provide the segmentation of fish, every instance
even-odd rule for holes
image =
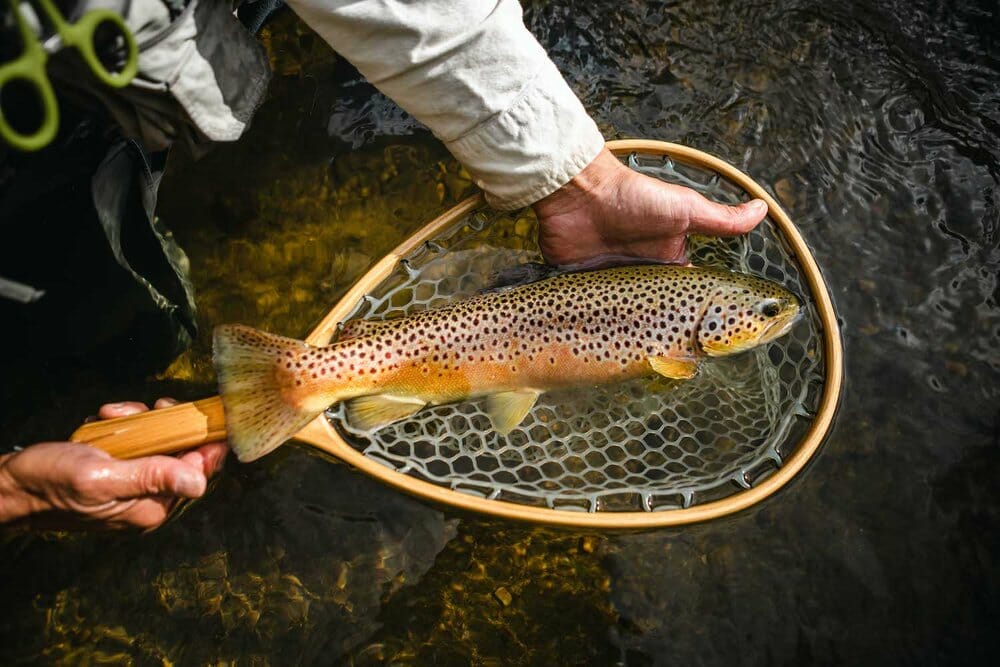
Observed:
[[[607,383],[655,373],[682,381],[694,377],[703,359],[740,353],[787,334],[801,314],[799,297],[778,284],[752,275],[705,267],[649,264],[558,274],[538,281],[484,293],[439,307],[388,320],[356,320],[345,323],[335,343],[321,347],[236,324],[219,325],[213,332],[213,354],[231,447],[241,461],[252,461],[275,449],[334,403],[345,401],[351,426],[371,432],[430,406],[484,397],[493,428],[503,436],[519,425],[543,392],[566,386]]]

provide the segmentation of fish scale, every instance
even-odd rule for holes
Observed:
[[[319,348],[233,324],[218,328],[215,337],[217,368],[234,450],[243,461],[263,455],[333,403],[346,400],[352,424],[372,430],[410,415],[424,406],[489,396],[487,407],[496,429],[504,434],[518,424],[543,391],[565,386],[623,380],[655,372],[681,380],[695,375],[700,358],[734,353],[773,339],[788,330],[799,311],[799,301],[780,285],[752,276],[713,269],[664,265],[645,265],[561,274],[544,280],[472,297],[446,306],[387,321],[348,324],[335,344]]]

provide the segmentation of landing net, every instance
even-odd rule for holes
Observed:
[[[807,281],[778,226],[769,217],[750,234],[736,239],[691,238],[688,249],[692,263],[750,273],[781,283],[804,300],[804,316],[787,336],[743,355],[706,360],[696,378],[681,382],[653,376],[619,384],[582,387],[543,394],[527,418],[505,437],[493,431],[481,399],[424,409],[411,418],[370,433],[352,428],[339,404],[327,416],[343,438],[364,455],[398,471],[463,493],[524,504],[591,512],[655,511],[685,508],[726,497],[756,484],[781,467],[798,445],[818,407],[824,383],[823,330]],[[492,286],[496,274],[518,264],[543,261],[536,243],[536,222],[529,210],[512,214],[481,210],[468,214],[404,259],[390,276],[367,293],[348,318],[386,319],[442,305]],[[748,198],[744,190],[713,172],[676,162],[668,157],[633,153],[627,157],[628,166],[664,181],[686,185],[721,203],[737,203]]]

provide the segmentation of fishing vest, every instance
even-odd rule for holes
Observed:
[[[99,98],[127,136],[139,139],[147,151],[154,152],[166,149],[176,141],[185,140],[196,144],[208,141],[233,141],[241,136],[264,96],[270,76],[267,58],[262,46],[231,12],[229,2],[217,0],[83,0],[84,9],[94,5],[116,4],[135,36],[139,54],[139,72],[131,84],[120,90],[95,85],[90,91]]]
[[[161,367],[189,345],[196,333],[194,300],[186,256],[156,216],[157,193],[169,148],[183,141],[197,154],[211,143],[239,139],[265,95],[270,73],[266,52],[252,33],[280,2],[265,0],[244,2],[238,19],[229,0],[56,0],[70,23],[89,9],[108,8],[120,13],[133,33],[138,47],[139,71],[130,85],[117,90],[96,83],[79,57],[57,53],[49,60],[48,74],[60,102],[60,131],[53,143],[37,153],[19,153],[0,143],[0,322],[0,341],[42,354],[54,351],[121,370],[136,365],[136,373],[150,373],[150,365]]]

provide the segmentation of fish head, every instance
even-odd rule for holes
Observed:
[[[721,276],[716,289],[698,325],[697,338],[700,349],[709,356],[723,356],[744,351],[776,339],[788,332],[799,318],[801,311],[801,302],[794,294],[777,283],[753,276],[729,272]]]

